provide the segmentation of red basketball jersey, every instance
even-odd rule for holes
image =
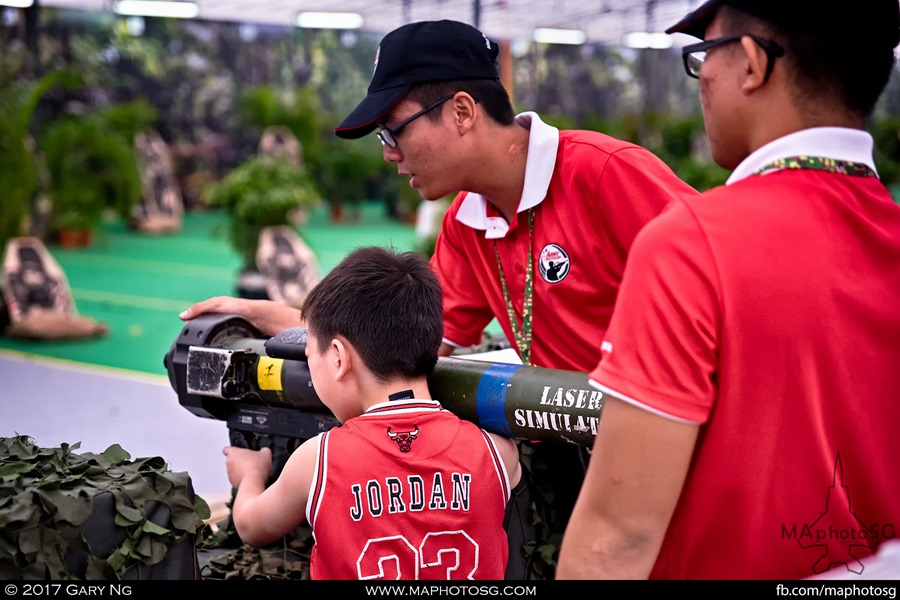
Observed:
[[[318,456],[307,509],[307,519],[312,526],[315,542],[311,557],[311,579],[396,579],[429,580],[504,579],[509,543],[502,523],[510,493],[507,470],[491,438],[475,424],[458,418],[435,401],[403,400],[383,403],[319,436]]]

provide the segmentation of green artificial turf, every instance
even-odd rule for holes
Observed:
[[[163,358],[183,326],[177,314],[193,303],[217,295],[237,295],[236,285],[240,267],[238,255],[231,248],[225,236],[224,215],[218,212],[190,212],[185,215],[182,229],[178,233],[154,235],[131,230],[119,221],[109,222],[97,232],[91,247],[70,249],[48,244],[48,249],[66,274],[79,314],[105,322],[109,328],[108,337],[98,339],[63,341],[29,341],[0,336],[0,349],[63,360],[165,376]],[[321,274],[328,273],[350,250],[362,245],[392,246],[402,250],[414,249],[416,240],[413,226],[388,217],[384,204],[372,202],[362,204],[358,222],[352,218],[333,224],[326,207],[315,211],[298,231],[317,257]]]

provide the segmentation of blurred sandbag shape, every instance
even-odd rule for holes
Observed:
[[[299,169],[303,169],[304,165],[302,147],[299,141],[291,130],[285,126],[274,125],[266,128],[263,132],[258,145],[258,155],[266,157],[283,159]]]
[[[11,337],[36,340],[79,339],[107,336],[108,328],[105,323],[79,315],[65,273],[38,237],[27,236],[9,239],[6,246],[3,261],[3,292],[9,320],[5,333]]]
[[[256,266],[265,279],[266,291],[269,299],[284,304],[292,306],[299,309],[308,294],[321,278],[320,271],[315,254],[291,226],[281,225],[263,228],[260,233],[257,249]]]
[[[136,230],[149,233],[161,233],[179,231],[182,226],[184,207],[181,191],[175,175],[170,149],[157,131],[144,129],[135,136],[134,149],[141,178],[143,202],[136,207],[131,225]]]

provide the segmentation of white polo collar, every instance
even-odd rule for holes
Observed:
[[[777,139],[759,148],[742,161],[726,181],[726,186],[746,178],[776,160],[796,156],[813,156],[865,164],[876,172],[873,157],[874,142],[872,137],[868,132],[856,129],[836,127],[820,127],[802,130]]]
[[[541,203],[546,196],[553,173],[559,142],[559,129],[544,123],[535,112],[524,112],[516,116],[516,122],[529,130],[529,141],[526,164],[523,194],[517,209],[518,214]],[[484,230],[486,239],[493,239],[505,237],[509,230],[509,225],[503,217],[487,217],[487,201],[482,195],[469,191],[462,203],[456,217],[458,221],[474,229]]]

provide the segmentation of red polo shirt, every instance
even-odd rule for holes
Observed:
[[[603,358],[590,377],[600,388],[663,416],[702,424],[693,461],[651,577],[669,579],[804,578],[829,568],[857,570],[880,542],[900,532],[900,292],[900,210],[878,179],[810,170],[785,170],[751,177],[674,204],[640,233],[633,247],[614,318],[603,344]]]
[[[638,231],[674,197],[698,193],[677,177],[664,162],[644,148],[592,131],[561,131],[543,123],[534,112],[518,116],[519,121],[531,127],[523,197],[516,217],[509,225],[492,205],[478,194],[462,192],[454,200],[444,217],[432,260],[444,291],[445,341],[456,346],[478,345],[484,330],[496,316],[508,339],[514,339],[500,282],[495,247],[496,242],[518,323],[522,317],[527,260],[533,260],[533,337],[531,347],[531,364],[544,367],[589,372],[600,357],[599,341],[606,331],[630,246]],[[530,252],[527,209],[535,207],[534,238]]]

